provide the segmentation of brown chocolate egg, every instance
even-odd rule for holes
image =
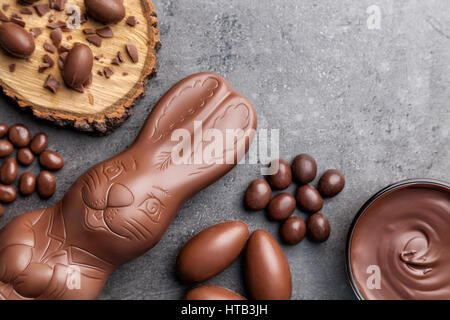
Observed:
[[[82,91],[83,86],[89,82],[91,75],[93,64],[93,54],[91,50],[87,45],[80,43],[75,43],[73,47],[66,57],[63,70],[62,72],[64,81],[68,87],[72,88],[79,91]]]
[[[9,54],[15,57],[22,58],[26,59],[30,57],[35,50],[35,46],[34,39],[30,33],[22,27],[15,23],[11,22],[3,22],[0,26],[0,46]]]
[[[185,299],[188,300],[246,300],[245,298],[238,294],[228,289],[221,287],[210,285],[204,285],[192,289],[187,293]]]
[[[245,259],[245,280],[247,288],[251,298],[257,300],[286,300],[290,299],[292,290],[292,285],[290,269],[286,258],[281,248],[278,243],[267,231],[261,230],[256,230],[250,237],[247,247]]]
[[[106,24],[113,23],[117,23],[122,20],[125,16],[125,8],[123,4],[123,0],[85,0],[84,2],[88,14],[98,21]]]
[[[228,267],[238,256],[244,247],[249,235],[249,229],[246,223],[239,221],[227,221],[212,226],[203,230],[188,241],[180,251],[177,257],[176,266],[176,272],[181,279],[187,282],[202,282],[218,274]]]

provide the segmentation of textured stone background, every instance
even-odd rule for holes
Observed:
[[[6,206],[5,216],[0,220],[1,227],[16,214],[57,202],[79,174],[94,164],[118,152],[131,143],[158,98],[177,81],[190,74],[201,71],[215,71],[228,79],[235,88],[250,98],[257,109],[259,128],[280,128],[280,154],[289,161],[298,153],[307,152],[317,157],[320,172],[333,167],[341,169],[346,175],[347,185],[343,193],[334,199],[326,201],[323,211],[331,221],[332,233],[328,242],[318,245],[306,240],[294,247],[283,246],[293,272],[293,299],[354,299],[345,274],[345,238],[350,222],[360,206],[377,190],[393,182],[407,178],[422,177],[450,180],[450,107],[450,4],[445,1],[381,0],[304,1],[296,0],[240,0],[218,1],[196,0],[154,0],[160,20],[163,46],[159,54],[161,66],[158,76],[150,83],[147,96],[138,103],[131,118],[111,136],[101,138],[55,128],[42,121],[37,121],[4,98],[0,98],[0,121],[8,123],[23,122],[35,132],[43,130],[50,134],[51,148],[64,155],[67,165],[57,174],[58,192],[49,202],[43,202],[35,195]],[[190,200],[179,213],[161,242],[144,256],[118,269],[111,277],[101,295],[101,299],[181,299],[188,287],[177,280],[174,274],[174,260],[178,250],[193,234],[212,224],[229,219],[242,219],[249,223],[252,229],[263,228],[277,236],[279,224],[267,221],[263,213],[247,213],[242,206],[243,193],[250,180],[259,177],[259,165],[241,165],[219,181]],[[230,268],[209,282],[227,287],[243,294],[242,259],[238,259]],[[368,30],[366,8],[373,4],[379,5],[382,13],[381,30]]]

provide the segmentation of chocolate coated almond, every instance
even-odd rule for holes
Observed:
[[[83,86],[89,83],[90,78],[92,70],[93,62],[93,55],[91,49],[87,45],[80,43],[75,43],[73,47],[67,56],[64,63],[63,76],[64,81],[68,87],[78,90],[82,90]]]
[[[85,0],[84,2],[87,11],[92,17],[98,21],[106,24],[111,23],[117,23],[122,20],[125,16],[125,8],[122,0]]]
[[[228,289],[221,287],[210,285],[204,285],[192,289],[187,293],[185,299],[188,300],[246,300],[245,298],[238,294]]]
[[[290,269],[286,258],[281,248],[278,243],[267,231],[261,230],[256,230],[251,235],[247,245],[245,260],[245,280],[248,291],[252,299],[259,300],[288,300],[291,296],[292,286]]]
[[[9,156],[13,151],[14,147],[13,146],[9,141],[5,139],[1,139],[0,142],[0,158],[3,157]]]
[[[176,272],[181,279],[187,282],[201,282],[211,278],[226,269],[238,256],[244,247],[249,235],[249,229],[246,223],[239,221],[228,221],[214,225],[203,230],[188,241],[180,251],[177,257],[176,266]]]
[[[35,135],[31,142],[30,148],[33,153],[37,155],[41,154],[47,147],[48,145],[48,138],[47,134],[41,132]]]
[[[17,197],[17,192],[15,188],[11,186],[7,185],[0,184],[0,202],[7,203],[9,203],[15,201]]]
[[[0,46],[8,53],[13,56],[20,58],[28,58],[31,56],[35,49],[34,39],[32,35],[22,27],[15,23],[11,22],[3,22],[0,26]]]
[[[45,168],[51,170],[57,170],[61,169],[64,165],[64,159],[57,153],[53,151],[47,150],[46,150],[40,154],[39,160],[40,164]]]
[[[256,211],[264,209],[268,204],[271,198],[272,191],[268,183],[265,179],[257,179],[252,181],[248,187],[245,194],[244,201],[247,209]]]
[[[13,183],[16,179],[18,174],[18,167],[16,159],[12,158],[8,158],[3,164],[0,169],[0,181],[4,184],[8,185]]]

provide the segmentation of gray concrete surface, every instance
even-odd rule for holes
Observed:
[[[215,71],[226,77],[234,87],[250,98],[257,109],[259,128],[279,128],[281,133],[280,150],[282,158],[291,160],[297,153],[308,152],[317,158],[320,172],[333,167],[341,169],[346,175],[347,185],[343,193],[334,199],[326,201],[323,211],[331,220],[332,232],[330,239],[325,244],[314,244],[307,240],[294,247],[283,246],[292,270],[294,299],[354,299],[353,294],[347,282],[344,263],[346,233],[352,219],[360,206],[377,190],[393,182],[407,178],[422,177],[450,180],[450,106],[450,3],[445,1],[381,0],[304,1],[296,0],[241,0],[218,1],[196,0],[154,0],[160,20],[163,46],[159,54],[161,66],[158,76],[149,85],[147,96],[137,105],[131,118],[111,136],[101,138],[55,128],[45,122],[37,121],[4,98],[0,98],[0,120],[7,123],[24,122],[35,132],[42,129],[50,134],[50,147],[65,156],[66,168],[57,173],[58,193],[46,203],[34,195],[6,206],[5,216],[0,220],[1,227],[17,214],[58,201],[77,176],[92,165],[116,153],[130,144],[158,98],[177,81],[190,74],[201,71]],[[267,221],[263,213],[247,213],[242,206],[243,193],[250,180],[259,177],[260,165],[240,165],[225,177],[190,200],[179,213],[161,242],[144,256],[118,269],[110,278],[100,297],[104,299],[180,299],[189,287],[178,281],[174,273],[174,260],[178,250],[193,234],[212,224],[229,219],[242,219],[249,223],[252,229],[265,228],[277,237],[279,224]],[[242,260],[238,259],[230,268],[210,281],[245,294],[242,275]],[[381,30],[368,30],[366,7],[376,4],[381,10]]]

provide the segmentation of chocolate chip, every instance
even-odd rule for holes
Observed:
[[[41,17],[43,16],[50,11],[50,9],[49,4],[45,3],[47,4],[38,4],[33,6],[38,15]]]
[[[96,61],[97,59],[98,61],[103,58],[103,54],[99,54],[101,55],[97,55],[94,57]]]
[[[112,38],[113,36],[113,32],[111,28],[109,27],[105,27],[96,30],[97,35],[98,35],[103,38]]]
[[[102,43],[102,38],[100,36],[96,35],[89,35],[91,36],[87,36],[86,39],[89,42],[98,47],[100,47]]]
[[[41,33],[42,35],[42,29],[38,27],[34,27],[36,28],[32,28],[31,27],[30,32],[34,38],[37,38]]]
[[[92,28],[85,28],[87,29],[83,29],[83,33],[86,34],[96,34],[96,30]]]
[[[21,194],[25,196],[30,195],[35,191],[36,185],[36,177],[30,172],[26,172],[21,175],[19,182],[19,189],[21,193]]]
[[[56,48],[54,45],[49,43],[45,42],[43,46],[46,51],[51,53],[55,53],[57,49]]]
[[[20,18],[14,17],[12,17],[10,21],[22,27],[25,27],[26,23]]]
[[[0,21],[5,22],[9,22],[10,20],[1,10],[0,12]]]
[[[50,68],[54,66],[54,60],[47,54],[45,54],[43,58],[44,63],[47,63],[48,64]]]
[[[62,21],[58,20],[60,21],[52,22],[48,23],[47,26],[47,27],[51,29],[62,28],[67,28],[66,22]]]
[[[128,54],[133,62],[136,63],[137,63],[139,59],[138,56],[138,52],[136,46],[130,43],[127,43],[126,45],[126,49]]]
[[[24,166],[28,166],[31,165],[34,160],[34,155],[29,148],[22,148],[18,151],[17,155],[17,159],[20,164]]]
[[[114,72],[113,69],[112,69],[109,67],[105,67],[104,70],[104,76],[108,79],[112,76]]]
[[[126,23],[130,26],[134,27],[138,22],[135,16],[129,16],[126,21]]]
[[[52,30],[50,34],[50,37],[54,45],[57,47],[61,44],[62,38],[62,33],[61,28],[57,28],[53,30]]]
[[[10,64],[9,66],[9,70],[10,72],[14,72],[16,68],[16,64]]]
[[[25,125],[21,124],[16,124],[12,126],[11,126],[8,133],[8,137],[11,142],[17,147],[21,148],[26,146],[30,143],[31,139],[31,135],[29,130]]]
[[[52,75],[49,75],[46,80],[44,86],[46,88],[50,90],[51,92],[56,93],[60,86],[60,84],[58,80]]]
[[[25,7],[21,9],[20,12],[21,13],[27,15],[32,15],[33,12],[27,7]]]

